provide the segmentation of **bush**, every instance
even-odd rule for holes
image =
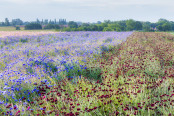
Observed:
[[[18,26],[17,25],[16,30],[20,30],[20,27]]]
[[[37,23],[32,23],[25,25],[25,30],[31,30],[38,29],[42,29],[42,25]]]
[[[60,29],[60,26],[59,25],[49,24],[45,26],[44,29]]]

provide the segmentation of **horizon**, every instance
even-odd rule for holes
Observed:
[[[114,20],[106,19],[102,21],[100,20],[98,20],[94,22],[87,22],[78,20],[74,22],[90,23],[97,23],[98,21],[103,22],[106,20],[110,20],[111,22],[114,21],[112,22],[117,21],[119,21],[130,20],[128,19]],[[23,21],[24,22],[33,22],[37,20],[38,19],[40,22],[42,19],[36,18],[35,20],[29,20],[31,21],[27,20],[24,20],[20,18],[15,18],[9,19],[8,17],[5,17],[4,20],[1,21],[0,19],[0,22],[4,22],[5,20],[5,18],[8,18],[10,23],[12,20],[13,19],[19,19]],[[146,20],[142,21],[143,20],[137,20],[133,19],[133,20],[142,22],[146,22],[157,23],[159,19],[165,19],[169,21],[174,21],[174,20],[169,20],[165,18],[160,18],[156,21],[150,21]],[[52,19],[47,18],[43,19],[44,21],[46,19],[48,19],[49,22],[49,20],[53,21],[56,19]],[[57,18],[56,20],[58,23],[59,19],[66,19],[64,18]],[[75,21],[73,20],[66,20],[67,22],[71,21]],[[131,17],[130,19],[132,19]]]
[[[133,19],[137,21],[143,21],[156,22],[161,18],[166,19],[170,21],[174,21],[174,17],[171,16],[174,14],[174,1],[170,0],[164,0],[166,1],[158,0],[152,0],[154,1],[146,0],[131,0],[133,1],[127,0],[94,0],[96,1],[88,0],[81,1],[79,0],[36,0],[38,1],[30,0],[31,1],[23,0],[8,0],[4,1],[0,0],[0,6],[2,10],[3,8],[3,13],[1,10],[0,22],[6,21],[5,20],[5,18],[9,18],[10,23],[12,19],[16,19],[18,18],[24,21],[24,22],[29,21],[36,21],[37,17],[40,20],[45,19],[52,20],[57,19],[55,20],[62,19],[62,18],[68,20],[66,21],[87,22],[94,23],[98,21],[104,22],[103,21],[105,20],[118,21],[122,20]]]

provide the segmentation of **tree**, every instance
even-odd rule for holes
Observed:
[[[5,18],[5,26],[10,26],[10,24],[8,18]]]
[[[116,30],[117,32],[124,31],[124,30],[120,24],[116,24]]]
[[[78,26],[76,22],[72,21],[71,20],[68,24],[69,27],[72,28],[77,28]]]
[[[59,25],[66,25],[67,24],[66,19],[59,19]]]
[[[48,24],[48,19],[45,19],[44,22],[44,24]]]
[[[5,26],[5,24],[6,23],[2,22],[1,21],[0,26]]]
[[[48,24],[43,28],[46,29],[55,29],[55,26],[52,24]]]
[[[36,23],[40,24],[40,22],[38,18],[36,19]]]
[[[157,23],[151,23],[150,27],[151,26],[153,28],[155,28],[157,25]]]
[[[84,27],[88,27],[91,26],[87,23],[82,23],[82,26]]]
[[[150,28],[150,24],[148,23],[144,23],[143,26],[143,30],[147,32],[151,30]]]
[[[174,29],[174,22],[172,20],[171,22],[171,27],[173,31]]]
[[[115,22],[120,25],[121,26],[119,26],[122,31],[126,31],[126,21],[122,20],[122,21]]]
[[[165,22],[162,26],[162,30],[165,31],[171,31],[172,27],[171,28],[171,24],[166,22],[166,24]]]
[[[130,19],[126,21],[126,29],[127,31],[131,31],[135,30],[135,28],[136,22],[132,19]]]
[[[60,26],[57,24],[53,25],[55,26],[55,29],[60,29]]]
[[[104,23],[109,24],[112,22],[109,20],[104,20]]]
[[[164,19],[163,20],[162,18],[158,20],[157,25],[157,29],[160,31],[170,31],[172,29],[172,25],[171,24],[168,20]]]
[[[116,24],[108,24],[108,27],[112,29],[112,30],[116,30]]]
[[[60,29],[60,26],[57,24],[49,24],[45,26],[44,29]]]
[[[106,31],[113,31],[115,30],[110,27],[104,27],[103,31],[105,32]]]
[[[100,24],[96,26],[98,26],[98,31],[103,31],[104,28],[103,28]]]
[[[12,19],[12,24],[13,26],[18,25],[23,25],[23,21],[19,19]]]
[[[98,29],[97,25],[91,25],[91,31],[97,31]]]
[[[162,25],[158,25],[157,28],[159,31],[163,31],[163,29]]]
[[[140,21],[136,21],[135,24],[135,30],[142,30],[142,23]]]
[[[97,24],[101,24],[102,22],[101,21],[97,21]]]

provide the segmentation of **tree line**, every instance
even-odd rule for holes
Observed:
[[[146,31],[150,32],[157,31],[174,31],[174,23],[173,21],[169,21],[165,19],[159,19],[158,22],[154,23],[148,22],[150,21],[145,22],[141,21],[136,21],[132,19],[130,19],[128,20],[114,21],[106,20],[103,22],[99,22],[96,24],[82,23],[82,25],[78,25],[76,22],[72,21],[68,23],[68,27],[63,29],[63,31],[119,31],[117,32],[124,31]]]
[[[127,20],[115,21],[106,20],[102,22],[100,21],[99,21],[96,23],[86,23],[71,21],[67,22],[66,19],[59,19],[59,21],[53,20],[49,20],[48,22],[48,19],[43,20],[36,19],[36,21],[30,22],[23,22],[22,20],[18,19],[13,19],[11,20],[13,21],[9,22],[8,18],[5,18],[5,22],[0,22],[0,26],[17,26],[24,25],[26,30],[35,29],[56,29],[60,31],[119,31],[135,31],[133,30],[140,31],[174,31],[174,23],[173,21],[169,21],[165,19],[160,19],[155,23],[154,23],[147,21],[146,22],[142,21],[138,21],[131,19]]]
[[[26,21],[22,21],[22,20],[18,18],[16,19],[12,19],[11,23],[8,18],[7,19],[6,17],[4,22],[0,22],[0,26],[14,26],[19,25],[17,26],[23,25],[27,25],[33,23],[41,24],[42,25],[55,24],[66,25],[67,23],[66,19],[59,19],[58,22],[55,18],[54,20],[49,19],[51,20],[45,19],[41,19],[43,20],[36,19],[36,21],[32,21],[30,22]]]

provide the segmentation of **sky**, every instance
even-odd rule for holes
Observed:
[[[44,19],[53,19],[51,20],[57,19],[57,20],[61,18],[65,19],[68,21],[94,22],[108,20],[114,21],[132,19],[139,21],[145,21],[156,22],[159,20],[158,19],[162,18],[166,19],[170,21],[174,21],[174,0],[0,0],[0,22],[5,20],[5,18],[8,18],[10,22],[13,19],[19,18],[24,21],[36,21],[37,17],[39,20]]]

